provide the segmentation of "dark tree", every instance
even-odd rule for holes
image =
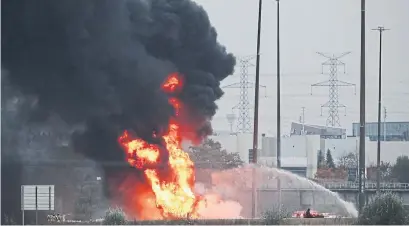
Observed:
[[[380,164],[380,181],[385,182],[390,182],[394,179],[391,176],[392,165],[388,162],[385,162],[381,161]],[[368,180],[376,181],[377,179],[377,168],[376,164],[372,164],[368,167],[367,168],[367,174]]]
[[[326,155],[326,163],[327,167],[333,169],[335,168],[335,164],[330,150],[328,148]]]
[[[224,169],[228,169],[237,167],[245,163],[241,159],[238,153],[228,153],[224,148],[223,150],[220,143],[211,139],[208,139],[199,146],[191,147],[188,153],[194,162],[196,168],[219,169],[223,170]]]
[[[318,155],[317,164],[317,168],[321,168],[325,166],[325,159],[324,152],[321,150],[319,150]]]
[[[358,154],[353,152],[349,152],[341,156],[338,160],[338,166],[342,168],[347,169],[357,168],[358,166]]]
[[[396,161],[395,165],[393,166],[391,171],[392,177],[396,179],[401,183],[409,183],[409,160],[408,156],[399,156]]]

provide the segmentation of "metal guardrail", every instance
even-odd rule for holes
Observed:
[[[325,182],[323,183],[319,183],[319,184],[328,189],[334,191],[358,191],[359,184],[358,183],[350,182]],[[380,190],[400,191],[409,192],[409,183],[380,183]],[[259,189],[266,190],[275,190],[277,189],[276,184],[262,184]],[[377,186],[376,183],[366,183],[365,188],[368,191],[376,191]],[[313,186],[309,188],[299,188],[283,187],[282,190],[287,190],[291,191],[298,190],[316,190]]]
[[[358,183],[350,182],[345,183],[339,182],[326,182],[321,184],[322,185],[326,188],[332,190],[353,190],[358,189],[359,185]],[[380,189],[383,190],[408,190],[409,192],[409,183],[380,183]],[[366,183],[365,185],[365,189],[370,190],[376,190],[378,184],[374,183]]]

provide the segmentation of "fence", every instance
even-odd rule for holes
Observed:
[[[349,182],[344,183],[340,182],[326,182],[322,184],[325,188],[332,190],[357,190],[359,186],[359,183]],[[408,190],[409,192],[409,183],[380,183],[380,189],[383,190]],[[375,183],[366,183],[365,186],[366,190],[376,190],[377,188],[377,184]]]

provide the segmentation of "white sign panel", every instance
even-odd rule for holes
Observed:
[[[21,197],[22,203],[21,207],[23,211],[28,210],[54,210],[54,185],[23,185],[21,188]]]

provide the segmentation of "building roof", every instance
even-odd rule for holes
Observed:
[[[396,121],[394,122],[388,121],[386,122],[382,122],[383,125],[383,123],[390,124],[409,124],[409,121],[402,121],[398,122]],[[378,124],[378,122],[367,122],[364,124]],[[361,123],[357,122],[354,122],[353,125],[358,125]]]
[[[305,124],[297,122],[292,122],[292,125],[298,125],[302,126],[303,125],[307,127],[315,128],[320,129],[340,129],[345,130],[345,129],[341,127],[325,126],[319,125]]]

